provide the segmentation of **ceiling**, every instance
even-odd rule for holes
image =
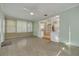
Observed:
[[[57,14],[58,13],[62,12],[72,7],[79,5],[79,4],[75,3],[3,3],[1,4],[0,5],[0,6],[3,12],[6,16],[11,16],[12,17],[19,18],[27,20],[33,20],[31,21],[37,20],[41,20],[49,17]],[[29,13],[34,12],[32,14],[34,13],[34,15],[32,15]],[[45,15],[47,16],[44,16]]]

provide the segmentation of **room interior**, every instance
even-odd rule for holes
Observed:
[[[65,4],[59,3],[44,3],[46,4],[42,3],[28,3],[30,4],[24,3],[26,4],[22,3],[0,3],[0,56],[4,55],[7,56],[5,55],[18,56],[71,56],[75,55],[78,56],[79,54],[79,41],[78,43],[79,35],[79,29],[78,25],[79,25],[78,21],[79,17],[78,18],[79,12],[79,4],[77,3],[63,3]]]

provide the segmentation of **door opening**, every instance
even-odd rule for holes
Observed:
[[[54,17],[44,21],[41,21],[39,27],[40,25],[40,37],[48,41],[49,42],[54,41],[55,42],[59,42],[59,16],[56,16]]]

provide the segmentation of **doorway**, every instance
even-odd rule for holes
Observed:
[[[40,37],[44,39],[49,42],[51,41],[51,34],[50,36],[51,30],[51,21],[49,20],[43,20],[45,21],[41,21],[39,26],[40,32]]]
[[[47,20],[41,21],[39,27],[40,31],[39,29],[40,35],[40,37],[44,39],[49,42],[54,41],[55,42],[59,42],[59,24],[60,20],[59,22],[59,16],[55,16],[55,17],[50,18]]]

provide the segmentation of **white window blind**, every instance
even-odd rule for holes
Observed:
[[[27,32],[27,22],[26,21],[22,21],[18,20],[17,23],[17,32]]]
[[[6,32],[10,33],[11,32],[16,32],[16,21],[12,20],[6,20]]]
[[[28,22],[28,32],[32,32],[32,22]]]

